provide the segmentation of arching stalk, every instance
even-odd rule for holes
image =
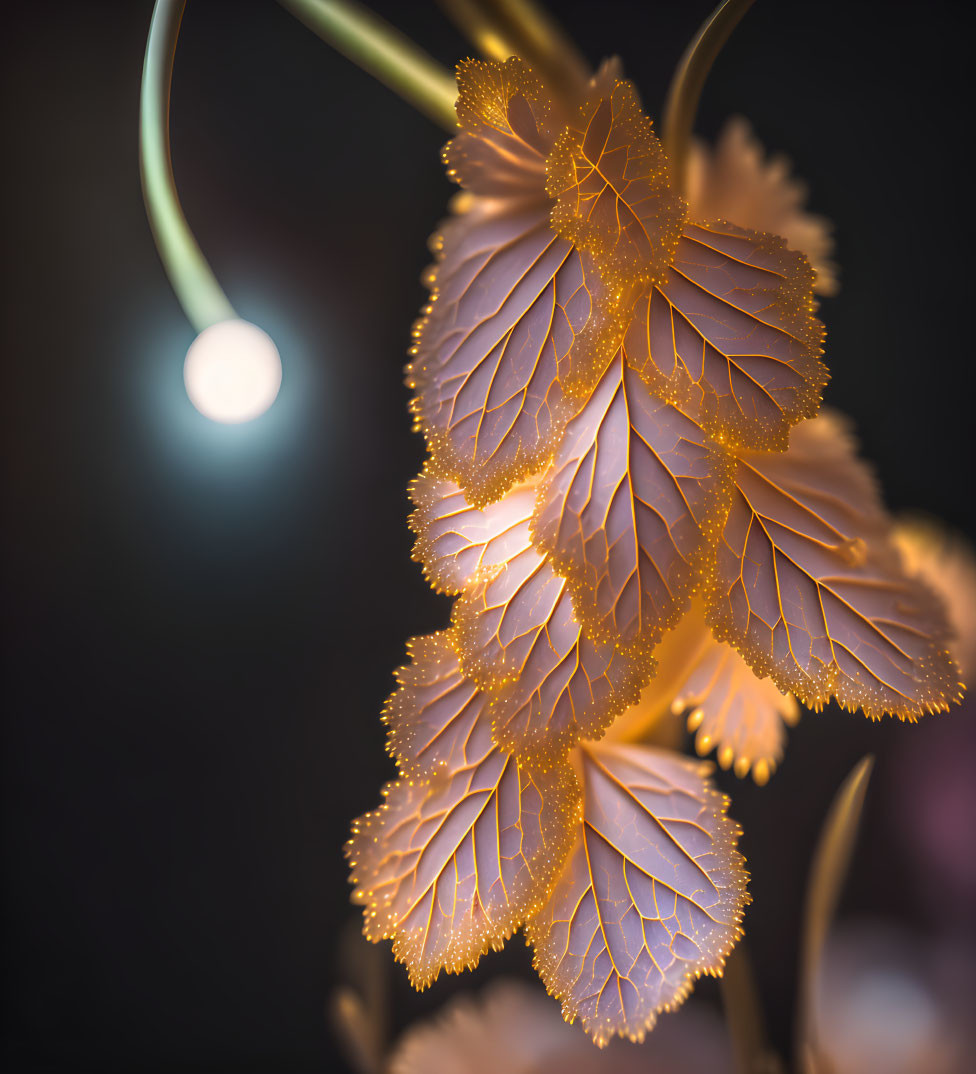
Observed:
[[[320,37],[449,132],[456,132],[456,87],[453,75],[399,31],[363,6],[350,0],[280,0],[281,4]]]
[[[800,957],[800,975],[797,1006],[796,1051],[796,1071],[811,1070],[818,1047],[816,1016],[816,983],[819,977],[823,952],[847,874],[858,833],[865,800],[874,762],[873,755],[867,755],[853,768],[834,797],[822,828],[812,862],[804,910]]]
[[[237,315],[213,274],[188,225],[178,198],[172,166],[169,137],[169,109],[173,64],[185,0],[157,0],[153,13],[144,63],[140,109],[140,166],[144,198],[151,227],[164,267],[186,315],[198,332],[218,322],[234,319]]]
[[[501,60],[513,55],[521,57],[542,76],[560,94],[575,98],[590,73],[588,64],[573,42],[553,18],[532,0],[440,0],[441,5],[459,28],[487,58]]]
[[[687,157],[695,118],[706,78],[727,39],[751,5],[754,0],[724,0],[703,24],[683,55],[669,88],[663,114],[662,137],[671,165],[672,180],[678,191],[685,191]]]
[[[501,61],[519,53],[518,47],[508,34],[505,27],[501,26],[485,11],[484,6],[479,0],[438,0],[439,4],[455,25],[486,59]]]

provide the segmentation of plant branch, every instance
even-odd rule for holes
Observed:
[[[457,128],[455,111],[456,87],[453,75],[399,31],[363,6],[351,0],[280,0],[280,4],[320,37],[449,132],[454,133]]]
[[[707,76],[726,41],[754,0],[723,0],[702,25],[683,55],[669,87],[664,109],[662,129],[663,143],[671,164],[672,182],[681,193],[685,190],[687,156],[696,113]]]
[[[170,95],[175,51],[186,0],[157,0],[153,13],[147,43],[140,96],[140,168],[143,192],[148,218],[165,271],[188,318],[198,332],[216,323],[238,317],[217,281],[190,229],[180,203],[173,173],[169,135]]]

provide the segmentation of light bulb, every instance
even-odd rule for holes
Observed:
[[[189,398],[198,411],[212,420],[223,423],[243,423],[258,417],[270,407],[278,394],[282,377],[280,356],[274,342],[263,330],[245,320],[235,319],[215,324],[200,332],[188,350],[184,367],[184,381]]]

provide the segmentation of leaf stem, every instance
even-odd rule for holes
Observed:
[[[352,0],[280,0],[281,4],[320,37],[449,132],[454,133],[457,128],[455,109],[456,87],[453,75],[404,35],[378,16]]]
[[[198,332],[216,323],[238,317],[217,281],[190,229],[180,203],[173,174],[169,133],[170,95],[175,51],[186,0],[157,0],[153,12],[147,43],[140,98],[140,168],[143,192],[148,218],[165,271],[188,318]]]
[[[683,55],[670,84],[664,108],[662,130],[664,146],[670,160],[672,181],[680,192],[685,190],[687,157],[694,122],[703,88],[709,72],[726,41],[754,0],[723,0],[702,25]]]
[[[458,28],[479,51],[486,58],[501,62],[518,53],[518,48],[506,33],[505,28],[498,25],[484,9],[484,5],[477,0],[438,0],[439,4]]]
[[[572,40],[562,29],[558,22],[533,0],[481,0],[481,4],[497,24],[505,28],[514,42],[517,53],[542,74],[557,90],[574,95],[579,92],[580,85],[588,79],[590,74],[589,65]]]

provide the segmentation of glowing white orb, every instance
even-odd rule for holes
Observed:
[[[223,423],[242,423],[256,418],[269,408],[278,394],[282,377],[280,356],[274,343],[264,331],[250,323],[239,319],[221,322],[207,328],[198,335],[188,350],[184,367],[184,381],[189,398],[198,411],[212,420]]]

